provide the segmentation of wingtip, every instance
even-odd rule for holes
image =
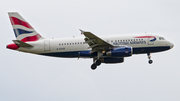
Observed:
[[[83,30],[79,29],[81,32],[85,32]]]
[[[84,31],[80,29],[79,29],[81,32],[82,35],[85,31]]]

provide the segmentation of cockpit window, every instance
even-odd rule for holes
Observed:
[[[159,40],[166,40],[162,37],[159,37]]]

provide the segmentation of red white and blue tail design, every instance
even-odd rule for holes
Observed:
[[[37,33],[31,25],[24,19],[23,18],[19,13],[15,12],[9,12],[8,15],[9,13],[9,17],[14,31],[15,37],[16,35],[17,40],[21,40],[23,42],[34,41],[38,41],[36,40],[42,39],[41,35]]]

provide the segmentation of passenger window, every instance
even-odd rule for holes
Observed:
[[[68,43],[67,44],[68,46]]]
[[[63,44],[66,45],[66,43]]]

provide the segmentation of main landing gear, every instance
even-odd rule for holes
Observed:
[[[98,60],[94,61],[95,62],[91,65],[91,69],[94,70],[98,67],[96,66],[100,66],[101,65],[101,61],[99,60]]]
[[[149,61],[147,62],[150,64],[154,63],[153,62],[153,60],[151,60],[151,58],[150,53],[147,53]]]

